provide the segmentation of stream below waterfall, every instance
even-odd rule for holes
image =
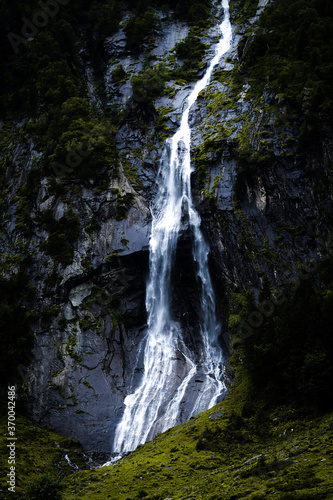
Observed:
[[[198,81],[186,101],[179,128],[172,138],[166,140],[161,160],[158,178],[158,190],[152,208],[152,227],[150,241],[150,274],[146,289],[147,331],[138,350],[138,362],[144,367],[140,382],[125,399],[123,416],[116,429],[113,451],[120,454],[131,451],[157,434],[166,430],[213,406],[227,391],[222,377],[223,353],[218,341],[222,329],[216,317],[214,293],[208,268],[209,249],[203,238],[200,228],[200,217],[193,204],[191,189],[191,160],[190,156],[191,134],[189,123],[189,113],[199,94],[209,83],[214,69],[220,59],[230,48],[232,32],[229,16],[228,0],[223,0],[224,18],[220,26],[221,38],[216,47],[216,51],[202,79]],[[199,322],[196,326],[199,340],[195,350],[184,341],[180,324],[175,318],[171,309],[170,284],[173,265],[180,235],[186,229],[191,235],[192,258],[194,262],[198,293],[201,309],[198,313]]]

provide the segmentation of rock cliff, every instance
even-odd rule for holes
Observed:
[[[32,297],[22,298],[23,309],[31,309],[30,324],[33,334],[32,362],[18,366],[25,389],[28,412],[34,419],[78,440],[89,450],[110,452],[115,427],[123,411],[123,400],[135,383],[141,369],[140,344],[146,330],[145,287],[148,274],[148,246],[150,230],[150,203],[156,189],[155,182],[165,138],[176,130],[185,99],[194,85],[179,78],[167,80],[160,91],[160,74],[183,61],[174,54],[177,43],[188,37],[189,27],[184,21],[174,21],[164,12],[159,12],[160,30],[139,54],[127,50],[124,24],[105,41],[105,62],[101,84],[92,68],[94,54],[86,48],[83,55],[89,99],[102,109],[119,116],[113,146],[117,152],[117,167],[111,162],[102,166],[101,179],[80,175],[76,169],[87,160],[82,153],[77,166],[69,164],[70,175],[58,170],[41,173],[37,168],[42,153],[21,121],[6,132],[7,188],[3,201],[4,215],[2,243],[4,248],[5,278],[14,277],[23,266],[32,290]],[[300,126],[302,115],[290,114],[282,97],[273,93],[262,93],[260,104],[251,96],[251,83],[237,85],[235,81],[251,48],[252,31],[257,16],[235,23],[233,45],[191,113],[193,174],[193,190],[202,221],[202,229],[211,250],[210,265],[216,291],[218,312],[223,326],[221,341],[227,356],[230,349],[228,328],[229,300],[234,292],[243,288],[251,289],[257,298],[264,286],[278,287],[296,280],[301,266],[320,260],[328,250],[324,243],[329,237],[331,194],[326,188],[332,163],[333,141],[323,138],[320,150],[310,151],[300,147]],[[192,270],[187,258],[188,236],[185,232],[177,252],[173,280],[174,307],[189,340],[195,322],[196,296]],[[218,35],[216,24],[222,13],[215,1],[213,25],[200,36],[206,47],[198,77],[211,56]],[[146,79],[132,80],[137,75],[145,75]],[[102,97],[99,91],[99,84],[106,90]],[[258,5],[258,15],[264,6],[263,2]],[[126,12],[123,22],[131,15]]]

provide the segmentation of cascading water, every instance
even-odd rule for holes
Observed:
[[[223,0],[224,18],[220,26],[222,37],[216,48],[216,53],[202,79],[198,81],[186,102],[187,106],[182,116],[179,129],[172,138],[167,140],[162,158],[159,176],[158,192],[152,210],[152,229],[150,241],[150,276],[146,293],[146,306],[148,314],[148,324],[147,333],[144,339],[144,371],[140,383],[133,393],[125,397],[125,410],[122,419],[117,426],[114,443],[114,451],[120,453],[131,451],[159,432],[162,432],[188,418],[213,406],[226,389],[221,376],[223,357],[218,342],[220,327],[216,319],[214,295],[207,264],[209,250],[203,238],[200,228],[200,218],[193,204],[190,179],[191,174],[190,155],[191,130],[189,124],[189,113],[199,94],[209,83],[214,68],[230,47],[232,32],[229,16],[228,0]],[[172,317],[170,309],[170,284],[172,267],[180,234],[185,221],[192,234],[192,251],[197,271],[197,277],[201,306],[200,323],[198,327],[201,339],[199,352],[193,352],[184,342],[180,325]],[[188,399],[186,415],[182,409],[182,402]]]

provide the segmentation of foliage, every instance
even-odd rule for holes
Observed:
[[[231,361],[239,381],[246,379],[247,383],[252,389],[248,397],[253,399],[258,398],[267,404],[276,405],[283,403],[291,403],[309,409],[322,411],[332,407],[332,401],[327,396],[333,389],[333,343],[331,333],[333,302],[333,285],[329,282],[321,289],[316,288],[313,278],[309,277],[297,286],[296,292],[287,289],[283,293],[270,291],[269,295],[262,292],[260,304],[256,304],[250,294],[239,293],[233,297],[229,325],[234,338],[234,350]],[[279,297],[278,305],[274,306],[274,294]],[[246,322],[247,327],[240,328],[241,321]],[[324,268],[330,265],[326,262]]]
[[[177,43],[175,50],[177,57],[183,60],[183,66],[179,70],[175,72],[175,76],[181,77],[187,81],[191,81],[197,74],[197,72],[204,66],[203,59],[205,54],[206,48],[205,44],[201,41],[200,37],[196,35],[196,30],[191,29],[185,39]]]
[[[27,176],[26,183],[22,187],[18,189],[15,201],[18,202],[16,207],[15,214],[17,223],[16,224],[15,229],[23,234],[28,239],[31,235],[31,230],[33,225],[33,221],[31,217],[31,213],[34,206],[34,201],[40,187],[41,174],[40,170],[35,169],[29,172]]]
[[[242,24],[255,15],[257,10],[258,4],[258,0],[231,0],[230,5],[230,10],[232,22],[239,24]]]
[[[126,217],[129,210],[132,205],[134,196],[133,193],[127,193],[122,196],[117,197],[117,213],[115,218],[119,221],[124,219]]]
[[[127,21],[124,29],[126,36],[126,45],[127,49],[133,52],[139,52],[142,48],[143,43],[149,38],[158,33],[160,23],[159,18],[155,11],[150,7],[145,11],[141,12],[137,8],[137,12]]]
[[[170,73],[162,62],[152,67],[148,68],[142,72],[132,77],[131,81],[133,96],[134,107],[133,111],[136,121],[138,116],[145,120],[150,120],[156,113],[156,111],[153,102],[163,91],[165,83],[170,78]]]
[[[240,416],[245,404],[239,394],[232,392],[226,399],[215,407],[156,437],[112,465],[98,469],[76,473],[66,479],[66,489],[64,493],[66,500],[73,500],[77,498],[96,500],[115,497],[119,500],[139,498],[162,500],[166,498],[181,500],[188,498],[231,500],[238,498],[247,498],[251,500],[292,498],[299,499],[307,498],[328,500],[332,494],[331,476],[333,467],[329,456],[332,451],[332,413],[318,418],[309,418],[287,406],[280,406],[272,412],[264,411],[257,419],[256,426],[253,425],[253,417]],[[291,496],[297,491],[296,497]]]
[[[246,99],[253,99],[258,103],[261,96],[269,94],[276,96],[274,103],[277,114],[281,114],[278,107],[283,104],[285,120],[289,120],[293,113],[302,114],[304,118],[302,129],[303,145],[313,146],[326,128],[333,115],[333,95],[331,83],[333,72],[333,44],[328,35],[333,30],[333,8],[331,4],[318,0],[298,0],[291,2],[287,0],[276,0],[265,8],[255,30],[249,31],[245,34],[241,56],[242,65],[241,70],[244,78],[250,85]],[[240,2],[234,2],[234,8],[241,9]]]
[[[135,9],[137,17],[140,13],[144,12],[153,7],[160,8],[161,4],[163,9],[169,9],[173,10],[173,13],[176,18],[182,20],[200,27],[207,26],[211,14],[212,6],[212,0],[184,0],[180,3],[179,0],[166,0],[162,3],[157,0],[129,0],[128,4],[130,8]]]
[[[28,484],[27,489],[27,500],[61,500],[63,497],[61,493],[63,486],[60,479],[57,477],[49,475],[43,475]]]
[[[43,499],[52,498],[52,500],[62,491],[62,485],[60,479],[73,472],[65,457],[66,453],[71,461],[81,468],[86,468],[82,451],[78,443],[72,439],[61,435],[44,426],[40,425],[21,415],[16,410],[16,455],[15,459],[16,477],[16,493],[15,497],[20,498],[27,490],[28,485],[32,495],[39,495],[38,488],[48,488]],[[3,473],[0,480],[0,498],[8,499],[6,477],[9,468],[6,438],[8,422],[4,411],[0,421],[1,439],[0,456],[0,466]],[[1,490],[5,495],[1,498]],[[31,498],[42,498],[37,496]]]
[[[74,250],[73,245],[79,235],[80,227],[79,219],[78,218],[71,208],[69,208],[67,214],[63,215],[59,220],[54,219],[51,209],[40,215],[39,222],[47,229],[50,234],[46,242],[40,243],[40,247],[49,255],[64,266],[70,265],[72,263]]]
[[[78,177],[97,177],[100,173],[101,168],[115,165],[116,159],[112,124],[97,117],[93,102],[89,103],[86,97],[87,93],[85,77],[81,70],[79,49],[87,34],[87,45],[91,44],[90,30],[109,26],[109,35],[118,27],[121,16],[118,2],[85,2],[88,12],[84,12],[85,7],[74,0],[68,5],[61,7],[58,15],[52,17],[43,29],[38,30],[32,42],[22,43],[17,54],[12,53],[7,45],[3,53],[4,75],[7,82],[0,97],[0,105],[2,104],[2,116],[12,116],[26,114],[33,119],[24,127],[27,134],[33,134],[34,140],[43,155],[42,163],[45,173],[55,175],[59,173],[52,168],[55,161],[65,166],[62,173],[71,171],[71,164],[75,164],[74,175]],[[5,17],[13,23],[16,15],[26,14],[28,19],[41,9],[35,1],[29,7],[23,2],[7,10]],[[99,20],[102,11],[105,15],[104,21]],[[97,30],[98,35],[93,37],[95,41],[102,34]]]

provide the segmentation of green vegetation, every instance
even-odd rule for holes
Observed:
[[[208,26],[212,8],[212,4],[211,0],[185,0],[181,2],[177,0],[169,0],[168,4],[169,4],[171,8],[175,9],[175,16],[182,20],[186,21],[190,24],[200,28]]]
[[[197,30],[191,29],[185,39],[177,43],[175,50],[176,56],[183,61],[183,66],[174,72],[176,77],[184,79],[186,81],[190,81],[196,78],[198,71],[204,67],[205,63],[203,60],[206,50],[206,46],[197,35]]]
[[[248,19],[256,15],[258,4],[258,0],[230,0],[230,10],[232,22],[241,25],[248,21]]]
[[[35,199],[38,193],[40,187],[41,173],[39,170],[34,170],[28,173],[26,182],[17,192],[15,200],[17,203],[15,212],[16,220],[15,230],[20,232],[28,239],[31,235],[31,230],[33,226],[33,221],[31,217],[31,214]]]
[[[331,280],[332,257],[319,268],[322,278],[321,288],[317,287],[309,269],[304,265],[300,270],[300,279],[283,290],[272,290],[267,283],[261,294],[260,303],[256,304],[251,291],[241,291],[232,295],[229,325],[233,339],[233,352],[230,362],[235,372],[238,385],[247,384],[249,412],[255,400],[261,401],[262,405],[275,405],[286,403],[313,411],[320,411],[331,409],[332,403],[328,396],[333,391],[333,345],[331,333],[331,327],[333,319],[333,284]]]
[[[123,220],[127,215],[129,210],[133,203],[133,199],[134,197],[133,193],[127,193],[122,196],[117,197],[117,213],[115,217],[117,221]]]
[[[119,85],[123,83],[128,79],[128,75],[121,64],[119,64],[112,72],[112,79],[114,83],[119,84]]]
[[[263,95],[264,88],[276,94],[285,100],[285,105],[290,111],[307,112],[305,128],[313,124],[312,120],[318,118],[318,111],[332,117],[332,89],[329,83],[332,76],[333,67],[332,63],[333,45],[327,41],[327,35],[333,27],[333,7],[325,2],[314,0],[288,2],[284,0],[274,1],[265,9],[260,19],[258,28],[251,42],[244,61],[244,68],[248,73],[251,93]]]
[[[245,99],[251,107],[242,130],[238,137],[240,150],[247,165],[253,163],[272,164],[273,152],[269,147],[272,140],[272,129],[276,132],[274,136],[275,146],[281,142],[284,147],[284,154],[289,154],[296,141],[300,138],[302,150],[318,149],[321,139],[330,134],[333,111],[333,96],[331,82],[332,76],[333,44],[327,40],[327,34],[333,29],[333,8],[325,2],[317,0],[298,0],[291,2],[284,0],[276,0],[267,6],[255,26],[248,27],[239,45],[240,65],[236,67],[233,77],[233,84],[247,86]],[[234,0],[231,4],[231,11],[234,19],[241,24],[254,14],[256,2],[247,0]],[[261,134],[266,123],[266,137],[262,136],[254,141],[258,119],[253,116],[261,109]],[[251,123],[248,119],[253,112]]]
[[[44,498],[131,500],[141,498],[158,500],[200,498],[212,500],[260,499],[295,500],[329,500],[332,496],[332,437],[333,347],[331,331],[333,304],[332,263],[328,260],[319,271],[320,281],[310,277],[283,290],[272,290],[267,280],[257,304],[251,291],[238,289],[231,297],[229,324],[234,349],[230,362],[236,379],[228,399],[214,408],[157,437],[111,467],[73,474],[64,481],[66,485],[63,492],[58,467],[63,471],[62,478],[70,472],[63,454],[71,449],[79,462],[78,445],[18,416],[18,495],[26,490],[29,500]],[[16,218],[15,233],[24,239],[16,244],[23,251],[36,224],[49,235],[39,247],[54,260],[54,268],[45,284],[45,295],[61,280],[57,268],[71,264],[80,228],[79,216],[68,203],[72,196],[80,197],[84,186],[93,182],[99,195],[118,174],[119,159],[113,137],[122,114],[105,111],[103,87],[100,81],[104,40],[120,28],[124,5],[114,0],[72,0],[15,54],[7,39],[0,49],[0,67],[5,83],[0,98],[2,118],[30,118],[17,132],[21,142],[32,143],[43,156],[32,163],[24,185],[15,192],[15,210],[4,214],[5,221]],[[207,187],[210,165],[220,159],[231,146],[244,169],[274,168],[278,160],[319,147],[320,140],[330,136],[333,107],[333,45],[332,41],[333,7],[326,0],[272,0],[259,21],[242,31],[248,19],[256,13],[257,0],[232,0],[231,13],[243,34],[239,49],[240,62],[230,71],[217,70],[204,98],[209,102],[203,142],[194,155],[199,187],[212,211],[217,209],[215,193],[220,178],[216,175],[211,191]],[[175,89],[164,85],[170,80],[191,82],[202,68],[206,48],[199,35],[210,23],[211,1],[171,0],[164,3],[175,10],[175,17],[192,25],[187,38],[178,44],[170,58],[131,76],[133,110],[125,117],[136,125],[156,120],[156,132],[168,132],[165,120],[170,108],[155,108],[154,101],[159,95],[174,95]],[[0,281],[0,327],[3,332],[0,365],[0,380],[16,382],[19,364],[28,365],[33,336],[29,325],[37,316],[33,307],[34,287],[22,271],[27,255],[23,252],[5,256],[3,269],[16,272]],[[118,296],[111,299],[102,287],[94,287],[72,323],[60,317],[59,326],[75,333],[78,328],[74,321],[84,330],[92,328],[101,335],[103,315],[110,314],[113,332],[120,323]],[[160,25],[156,9],[162,7],[153,0],[128,1],[133,14],[124,24],[128,52],[139,53],[159,33]],[[271,267],[278,258],[267,240],[257,244],[242,210],[239,182],[235,187],[233,218],[239,229],[238,244],[247,259],[261,258]],[[30,19],[39,7],[37,2],[17,1],[0,7],[0,25],[20,33],[22,15]],[[59,196],[68,207],[58,221],[51,210],[36,214],[35,202],[44,176],[48,176],[48,195]],[[8,188],[6,169],[12,169],[17,177],[21,175],[19,161],[16,166],[7,151],[18,140],[7,122],[1,134],[3,142],[0,176],[4,191]],[[88,98],[80,50],[92,53],[99,104]],[[134,200],[134,193],[113,188],[117,222],[126,218]],[[67,355],[77,364],[82,360],[76,346],[76,336],[69,334],[68,342],[57,346],[59,362]],[[40,316],[42,328],[48,329],[59,313],[56,306],[44,306]],[[121,158],[125,174],[135,187],[142,187],[139,177],[128,160]],[[304,227],[281,225],[281,230],[296,242],[300,240]],[[119,64],[111,73],[114,83],[119,85],[131,77]],[[95,214],[85,229],[90,236],[102,226]],[[93,266],[87,256],[81,260],[82,271],[89,272]],[[114,250],[105,260],[111,268],[120,250]],[[64,397],[63,387],[54,383],[49,387]],[[94,302],[102,307],[100,317],[93,316]],[[274,243],[282,248],[286,241],[278,234]],[[66,405],[77,405],[74,389]],[[6,470],[5,445],[0,456]],[[233,116],[225,122],[221,115],[228,111]],[[6,421],[2,421],[2,436],[6,437]],[[81,383],[94,392],[86,379]],[[224,214],[224,229],[230,219]]]
[[[61,492],[63,485],[61,481],[58,477],[49,475],[43,475],[28,484],[27,489],[27,500],[60,500],[63,498]]]
[[[130,7],[134,8],[134,14],[126,21],[124,29],[126,36],[126,48],[135,53],[142,51],[144,43],[149,43],[150,40],[159,33],[161,27],[159,17],[155,9],[162,6],[157,0],[131,0],[129,3]],[[199,29],[209,27],[209,20],[211,16],[211,10],[212,4],[211,0],[186,0],[180,3],[176,0],[167,0],[162,7],[165,11],[167,8],[172,9],[175,17],[189,23]]]
[[[150,7],[142,11],[142,2],[139,2],[135,14],[126,22],[124,31],[126,35],[126,46],[128,50],[137,53],[141,51],[143,43],[153,36],[157,34],[159,30],[160,24],[159,18],[156,12]]]
[[[122,500],[142,498],[161,500],[168,498],[181,500],[189,498],[232,500],[238,498],[292,500],[329,500],[333,493],[332,485],[333,425],[332,402],[329,397],[333,388],[333,346],[331,337],[333,286],[331,280],[332,258],[327,258],[318,269],[323,286],[319,289],[307,268],[300,269],[300,281],[283,291],[271,290],[267,279],[258,304],[253,303],[253,293],[240,291],[233,295],[231,303],[230,327],[233,341],[233,354],[230,361],[236,375],[236,379],[227,398],[215,407],[158,436],[112,466],[92,471],[81,471],[65,479],[64,498],[70,500],[81,498],[95,500],[107,498]],[[250,331],[239,326],[242,319],[251,325]],[[258,312],[264,319],[258,321]]]
[[[12,498],[19,498],[22,491],[36,491],[36,485],[52,484],[56,495],[62,482],[66,488],[60,490],[64,500],[73,500],[79,498],[95,500],[114,499],[121,500],[143,498],[159,500],[170,498],[181,500],[188,498],[201,498],[205,500],[234,500],[238,498],[278,500],[329,500],[332,496],[333,413],[328,413],[318,417],[311,417],[286,405],[280,405],[274,410],[265,412],[258,406],[256,416],[249,416],[239,388],[233,390],[226,400],[215,407],[158,436],[112,466],[73,473],[63,455],[68,454],[72,462],[85,469],[79,447],[75,441],[61,436],[22,417],[17,420],[18,443],[17,448],[17,494]],[[2,470],[6,470],[7,453],[5,446],[1,446]],[[3,419],[1,437],[5,439],[7,422]],[[3,475],[1,486],[5,488]]]
[[[6,417],[1,417],[0,422],[1,435],[0,458],[2,474],[0,480],[0,500],[6,500],[10,498],[21,498],[24,491],[29,493],[29,500],[39,500],[50,498],[54,499],[63,497],[56,496],[62,487],[61,481],[66,474],[72,473],[72,469],[65,458],[65,453],[69,456],[71,461],[81,468],[85,468],[82,451],[79,445],[75,440],[59,435],[47,427],[43,427],[22,416],[16,415],[16,437],[17,437],[15,458],[16,486],[16,494],[8,495],[5,472],[8,468],[8,452],[6,447],[7,439],[7,421]],[[45,488],[44,496],[38,496],[38,489],[40,492]]]
[[[43,329],[47,329],[51,326],[53,318],[57,315],[59,310],[58,306],[54,305],[50,306],[48,306],[44,307],[44,308],[41,315],[41,326]]]
[[[152,119],[154,116],[155,110],[153,102],[163,91],[165,83],[170,77],[169,71],[163,63],[159,63],[153,67],[151,67],[140,73],[132,77],[131,81],[133,96],[133,100],[135,105],[134,110],[134,119],[137,120],[137,115],[146,121]]]
[[[57,262],[61,263],[62,266],[66,266],[72,264],[74,249],[73,245],[79,235],[80,227],[79,220],[77,216],[70,207],[67,213],[58,220],[53,218],[52,210],[49,210],[39,216],[39,223],[46,228],[50,235],[47,240],[47,241],[40,243],[40,247]]]
[[[79,472],[66,478],[64,498],[68,500],[79,498],[95,500],[107,498],[121,500],[144,498],[159,500],[170,498],[181,500],[190,498],[210,500],[233,500],[244,497],[250,500],[272,499],[283,500],[307,500],[330,499],[333,492],[332,487],[333,417],[330,413],[318,418],[311,418],[286,406],[280,406],[273,411],[263,413],[259,408],[255,418],[247,416],[241,393],[234,391],[225,401],[185,423],[158,436],[115,464],[101,469]]]

